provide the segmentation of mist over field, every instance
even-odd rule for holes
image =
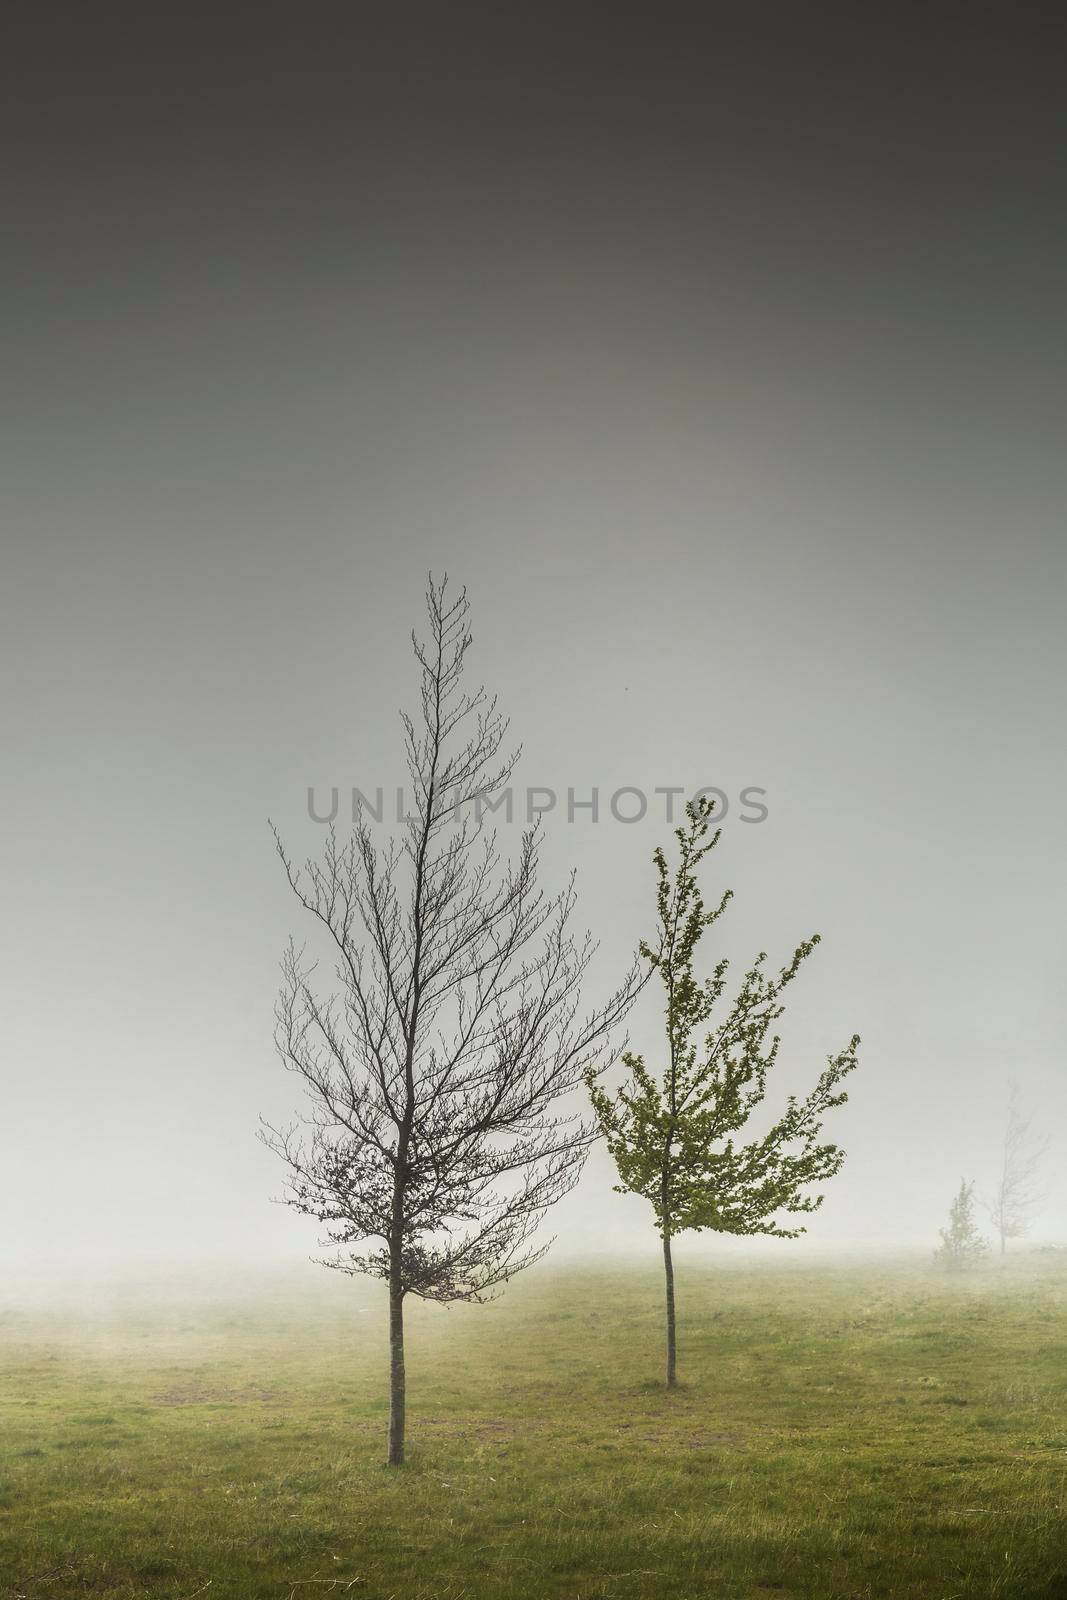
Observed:
[[[670,834],[659,789],[717,786],[731,804],[708,881],[737,895],[715,941],[738,961],[823,933],[785,1018],[780,1093],[802,1086],[855,1029],[863,1057],[836,1131],[849,1157],[806,1243],[767,1246],[777,1260],[810,1251],[931,1247],[959,1177],[994,1183],[1009,1082],[1056,1141],[1035,1240],[1066,1238],[1062,842],[1064,628],[1061,106],[1039,17],[954,26],[884,10],[714,7],[670,21],[651,7],[412,8],[5,6],[8,144],[17,150],[4,264],[3,666],[5,1047],[0,1242],[4,1272],[39,1278],[166,1261],[296,1265],[315,1249],[314,1226],[268,1203],[279,1177],[254,1129],[299,1104],[269,1042],[278,957],[299,920],[273,854],[269,816],[298,856],[322,844],[307,803],[405,783],[398,713],[417,693],[408,640],[430,568],[469,586],[475,639],[469,673],[498,696],[525,751],[514,782],[559,796],[545,818],[545,884],[578,870],[579,920],[601,942],[589,997],[608,989],[649,927],[652,849]],[[654,1250],[643,1203],[611,1194],[611,1164],[596,1150],[580,1188],[553,1217],[557,1257]],[[649,991],[629,1019],[633,1043],[655,1055],[660,1016]],[[617,821],[608,802],[622,789],[649,797],[641,821]],[[744,813],[744,789],[762,790],[763,821]]]
[[[1058,1600],[1065,1570],[1062,1509],[1064,1262],[1033,1257],[954,1279],[906,1261],[789,1270],[732,1264],[685,1278],[681,1385],[668,1400],[658,1376],[662,1334],[659,1274],[638,1268],[534,1269],[491,1306],[416,1306],[410,1321],[414,1450],[408,1468],[390,1473],[382,1463],[383,1295],[365,1285],[286,1273],[256,1288],[202,1279],[177,1296],[132,1283],[108,1306],[7,1308],[1,1314],[0,1580],[16,1595],[178,1596],[209,1588],[265,1599],[309,1587],[416,1596],[653,1597],[796,1595],[931,1595]]]

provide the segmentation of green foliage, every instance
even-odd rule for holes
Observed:
[[[989,1244],[979,1233],[975,1218],[974,1184],[963,1179],[951,1205],[948,1226],[939,1231],[941,1243],[935,1253],[935,1260],[948,1271],[964,1270],[982,1260],[988,1254]]]
[[[663,850],[656,850],[658,930],[655,944],[641,943],[641,953],[661,979],[665,989],[666,1061],[661,1078],[653,1074],[642,1056],[629,1051],[622,1057],[629,1077],[613,1095],[589,1073],[587,1080],[595,1114],[621,1178],[618,1190],[642,1195],[654,1208],[658,1230],[666,1238],[688,1229],[795,1237],[804,1227],[785,1225],[784,1218],[817,1210],[823,1197],[809,1188],[834,1176],[842,1167],[844,1151],[821,1138],[824,1114],[846,1101],[841,1081],[857,1065],[858,1036],[828,1062],[807,1098],[788,1097],[784,1112],[763,1136],[741,1144],[736,1139],[766,1095],[768,1076],[778,1057],[779,1037],[770,1031],[783,1010],[781,995],[820,940],[816,934],[797,947],[789,964],[776,973],[767,972],[765,952],[757,956],[731,1005],[722,1007],[730,965],[724,958],[702,982],[694,973],[698,941],[726,910],[730,891],[709,911],[699,890],[698,867],[720,838],[719,830],[710,836],[711,806],[705,802],[687,806],[687,827],[675,830],[680,858],[673,879]]]

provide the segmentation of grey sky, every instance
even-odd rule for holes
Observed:
[[[817,1241],[929,1239],[961,1173],[989,1181],[1010,1077],[1054,1132],[1065,1126],[1062,827],[1065,538],[1062,114],[1044,40],[1008,18],[999,37],[871,11],[779,8],[489,7],[5,7],[9,181],[4,297],[3,861],[6,1030],[0,1253],[18,1263],[129,1255],[305,1255],[315,1230],[267,1203],[279,1177],[252,1137],[258,1112],[284,1116],[296,1094],[269,1045],[277,956],[296,920],[270,849],[269,814],[296,849],[316,844],[305,788],[401,781],[397,712],[415,686],[406,642],[429,566],[467,583],[475,612],[473,671],[498,693],[526,750],[519,782],[557,787],[764,786],[771,816],[757,827],[729,818],[711,878],[737,892],[724,938],[738,957],[824,934],[787,1016],[782,1082],[799,1086],[857,1028],[865,1045],[840,1130],[851,1156],[812,1232]],[[567,824],[548,818],[547,877],[579,867],[582,916],[601,937],[605,984],[648,926],[659,820]],[[616,1195],[599,1157],[560,1221],[573,1248],[644,1241],[648,1218]],[[1058,1184],[1041,1229],[1067,1235],[1067,1186]],[[659,1020],[649,995],[631,1030],[652,1048]]]

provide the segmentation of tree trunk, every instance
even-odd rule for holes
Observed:
[[[665,1230],[663,1234],[663,1249],[666,1289],[666,1326],[667,1342],[666,1383],[668,1387],[676,1386],[676,1329],[674,1279],[670,1233]]]
[[[388,1465],[393,1466],[403,1465],[404,1460],[406,1392],[405,1375],[403,1306],[404,1296],[403,1289],[392,1276],[389,1287],[390,1345],[390,1399]]]

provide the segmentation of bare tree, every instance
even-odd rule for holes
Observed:
[[[982,1202],[999,1239],[1000,1255],[1006,1254],[1007,1240],[1021,1237],[1027,1232],[1034,1213],[1044,1198],[1040,1172],[1041,1165],[1048,1148],[1048,1139],[1034,1132],[1032,1121],[1024,1115],[1022,1097],[1018,1085],[1012,1085],[1009,1092],[1008,1108],[998,1181],[991,1197]]]
[[[580,990],[594,947],[570,933],[575,881],[553,898],[538,888],[538,831],[526,830],[515,862],[503,860],[481,819],[508,782],[518,753],[503,752],[508,726],[482,688],[468,695],[461,684],[470,638],[465,590],[454,599],[431,578],[427,592],[428,638],[411,637],[422,680],[419,715],[402,717],[412,795],[400,835],[380,850],[362,812],[346,844],[331,830],[321,856],[298,869],[275,834],[289,884],[329,941],[337,986],[324,996],[312,980],[316,964],[290,943],[277,1013],[277,1043],[283,1062],[303,1080],[311,1111],[285,1130],[264,1124],[262,1137],[289,1167],[287,1203],[325,1224],[332,1268],[384,1278],[389,1290],[390,1366],[389,1464],[403,1462],[405,1430],[404,1300],[408,1294],[439,1302],[483,1300],[549,1248],[534,1236],[547,1209],[575,1185],[596,1132],[590,1124],[558,1108],[559,1099],[607,1064],[610,1035],[640,986],[637,964],[603,1006],[583,1014]]]

